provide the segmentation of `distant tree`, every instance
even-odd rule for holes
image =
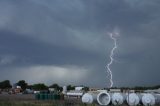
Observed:
[[[111,89],[118,89],[118,87],[111,87]]]
[[[52,84],[52,85],[48,87],[53,88],[58,91],[62,91],[63,89],[63,88],[59,86],[59,85],[55,83],[56,84]]]
[[[155,87],[154,85],[152,89],[159,89],[160,87],[160,85],[156,85]]]
[[[27,89],[33,89],[33,85],[27,85]]]
[[[74,90],[75,88],[75,86],[69,85],[67,87],[68,92],[70,90]]]
[[[45,84],[41,83],[37,84],[34,84],[33,87],[34,90],[47,90],[48,88]]]
[[[26,89],[28,84],[23,80],[19,80],[21,81],[18,81],[17,85],[20,86],[21,86],[22,90],[25,90]]]
[[[89,91],[89,87],[85,87],[81,90],[88,91]]]
[[[7,89],[12,87],[9,80],[5,80],[1,82],[0,83],[0,88],[3,89]]]
[[[57,84],[52,84],[52,85],[48,87],[53,88],[56,90],[59,90],[59,85]]]
[[[62,92],[63,91],[63,87],[59,87],[59,91]]]

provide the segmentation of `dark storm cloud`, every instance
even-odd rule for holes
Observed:
[[[81,85],[86,84],[92,86],[106,86],[108,82],[107,75],[105,72],[105,65],[109,60],[109,55],[110,51],[113,46],[113,42],[106,33],[111,32],[116,28],[120,31],[120,37],[118,37],[118,48],[115,52],[115,58],[116,60],[112,66],[113,74],[114,86],[123,86],[146,85],[154,85],[160,83],[159,75],[159,55],[160,51],[158,48],[160,37],[159,38],[160,16],[160,2],[157,0],[152,1],[150,0],[119,0],[115,1],[111,0],[76,0],[72,1],[58,0],[50,1],[30,0],[26,1],[22,0],[17,0],[13,1],[9,0],[0,0],[0,57],[1,75],[0,80],[9,78],[14,81],[23,78],[32,83],[36,82],[40,79],[45,82],[50,83],[55,81],[62,84],[67,83],[72,83]],[[69,74],[73,74],[73,76],[77,76],[77,82],[72,82],[76,77],[69,79]],[[27,77],[32,75],[38,76],[32,81]],[[59,77],[54,76],[56,73],[57,70]],[[29,74],[25,77],[27,70]],[[52,80],[51,74],[55,77]],[[37,75],[38,70],[41,74]],[[15,77],[18,72],[19,76]],[[67,82],[64,82],[65,78]],[[79,77],[76,75],[79,74]]]
[[[1,48],[1,52],[2,58],[4,57],[3,55],[11,54],[14,56],[18,59],[18,58],[23,59],[20,61],[16,61],[20,63],[16,63],[18,65],[23,62],[26,64],[31,62],[31,64],[47,64],[45,65],[52,64],[73,64],[75,63],[81,65],[85,65],[86,63],[88,64],[95,63],[93,60],[100,60],[102,57],[94,53],[92,53],[76,49],[76,48],[62,47],[54,45],[47,44],[42,42],[36,41],[25,36],[21,36],[18,34],[12,32],[6,31],[0,31],[1,37],[0,42]],[[85,64],[81,62],[81,60],[82,58],[84,62],[85,60]],[[75,58],[79,60],[80,61],[75,60]],[[24,59],[24,62],[23,60]],[[91,61],[92,60],[92,63]]]

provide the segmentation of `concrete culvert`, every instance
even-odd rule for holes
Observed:
[[[133,93],[129,94],[127,96],[127,101],[128,105],[133,106],[135,106],[139,104],[140,100],[137,94]]]
[[[104,105],[102,106],[106,105],[109,105],[111,101],[111,98],[109,93],[105,92],[100,92],[97,96],[97,101],[99,105]]]
[[[96,95],[89,93],[85,93],[82,97],[82,102],[84,103],[91,104],[96,101],[97,95]]]
[[[114,93],[112,96],[112,104],[115,105],[119,105],[123,104],[124,100],[124,98],[121,93]]]
[[[155,97],[151,94],[144,94],[142,97],[142,101],[143,105],[147,106],[151,106],[155,105]]]

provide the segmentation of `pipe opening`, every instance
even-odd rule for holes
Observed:
[[[97,100],[100,105],[108,105],[110,102],[110,95],[106,92],[102,92],[98,94],[97,99]]]

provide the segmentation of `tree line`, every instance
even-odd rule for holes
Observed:
[[[128,87],[112,87],[112,89],[116,89],[127,90],[138,90],[136,91],[141,90],[146,90],[153,89],[151,90],[158,89],[160,88],[160,85],[156,85],[154,86],[142,86]],[[104,87],[104,89],[105,89],[105,88]]]
[[[29,85],[25,80],[21,80],[19,81],[14,85],[21,86],[21,88],[23,91],[27,89],[38,90],[48,90],[48,88],[53,88],[58,91],[62,91],[63,89],[64,88],[60,86],[56,83],[52,84],[53,85],[47,86],[47,85],[43,83],[39,83],[31,85]],[[8,89],[12,88],[12,86],[9,80],[3,80],[5,81],[1,81],[0,84],[0,89]],[[68,85],[67,88],[67,90],[74,90],[75,88],[76,87],[72,85]]]
[[[27,84],[25,80],[21,80],[17,82],[16,85],[21,86],[22,90],[28,89],[37,90],[48,90],[48,88],[53,88],[58,91],[62,91],[63,89],[64,88],[60,86],[56,83],[52,84],[53,85],[48,86],[43,83],[39,83],[31,85],[28,84],[28,82]],[[147,86],[149,87],[145,86],[147,87],[143,86],[129,87],[114,87],[111,89],[121,89],[125,90],[126,88],[126,90],[130,89],[139,90],[156,89],[159,89],[160,87],[160,85],[155,85],[157,86]],[[1,81],[0,84],[0,89],[8,89],[12,88],[12,86],[9,80],[3,80],[5,81]],[[68,85],[67,88],[67,90],[74,90],[75,88],[76,87],[72,85]],[[86,87],[84,86],[83,90],[88,91],[89,89],[89,87]]]

